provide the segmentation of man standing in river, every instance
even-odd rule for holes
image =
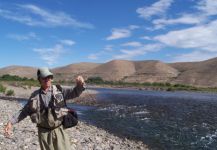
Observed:
[[[65,100],[72,99],[79,96],[84,90],[84,80],[82,76],[78,76],[76,79],[76,86],[73,88],[65,88],[58,86],[52,85],[53,73],[50,72],[48,68],[39,68],[37,72],[38,81],[40,82],[41,87],[37,90],[32,93],[27,104],[17,113],[9,120],[5,128],[5,132],[6,136],[10,136],[11,131],[14,124],[19,122],[28,116],[30,116],[32,122],[37,124],[39,141],[41,150],[70,150],[70,143],[68,135],[66,134],[62,125],[63,116],[67,114],[66,109],[62,108],[65,106]]]

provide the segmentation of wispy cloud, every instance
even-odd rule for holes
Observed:
[[[104,49],[106,51],[113,51],[113,45],[106,45]]]
[[[57,44],[52,48],[36,48],[32,50],[36,52],[40,55],[40,58],[45,61],[48,65],[52,65],[59,62],[58,61],[58,60],[61,54],[65,52],[64,48],[61,44]]]
[[[112,40],[124,38],[130,37],[132,33],[132,30],[137,29],[140,27],[135,25],[130,25],[129,27],[125,28],[113,28],[111,32],[112,32],[111,35],[106,38],[106,40]]]
[[[200,24],[204,22],[207,19],[203,16],[199,16],[195,14],[183,14],[181,17],[173,19],[164,19],[166,18],[156,19],[151,22],[154,24],[154,28],[156,29],[160,29],[166,27],[164,26],[169,25],[182,24],[195,25]]]
[[[103,50],[100,51],[95,53],[89,54],[87,58],[91,60],[95,60],[99,59],[100,56],[104,55],[108,55],[109,53],[109,55],[114,51],[113,46],[114,45],[106,45]]]
[[[152,40],[152,38],[148,36],[144,36],[139,39],[149,40]]]
[[[105,39],[109,40],[113,40],[122,38],[126,38],[131,36],[131,31],[128,29],[119,29],[115,28],[113,29],[112,30],[112,34],[108,37]]]
[[[64,45],[71,46],[75,44],[75,41],[70,40],[66,39],[64,40],[60,40],[60,43]]]
[[[206,23],[210,21],[210,16],[217,15],[217,1],[209,0],[198,0],[195,7],[193,7],[197,9],[192,13],[181,13],[178,17],[174,18],[168,18],[168,15],[165,13],[164,17],[152,20],[152,22],[154,25],[155,26],[149,29],[154,30],[165,28],[165,26],[170,25],[184,24],[191,25],[195,25],[202,24]]]
[[[148,19],[152,17],[153,16],[161,16],[165,14],[167,10],[171,5],[173,1],[174,0],[158,0],[160,1],[156,2],[150,6],[148,7],[146,7],[138,8],[136,11],[139,15],[141,18]]]
[[[123,43],[122,46],[124,46],[137,47],[139,47],[143,45],[141,43],[136,41],[131,41],[133,42]]]
[[[205,13],[203,14],[209,15],[207,16],[216,15],[217,13],[217,1],[215,0],[203,0],[199,1],[197,6],[195,7],[197,8],[201,11]]]
[[[217,27],[217,20],[206,25],[202,25],[181,30],[173,31],[171,31],[164,35],[160,35],[155,37],[154,39],[159,41],[163,43],[168,46],[182,48],[194,48],[203,50],[216,51],[217,51],[216,46],[217,48],[217,41],[216,43],[217,35],[217,30],[216,25]]]
[[[145,55],[148,52],[155,52],[159,51],[162,47],[162,45],[160,44],[149,44],[145,45],[138,47],[134,49],[122,49],[120,52],[122,53],[114,56],[112,57],[115,59],[131,59],[137,56]]]
[[[41,8],[35,5],[29,4],[26,5],[15,5],[18,7],[14,8],[6,9],[1,9],[0,7],[0,16],[7,19],[19,22],[26,25],[31,26],[53,27],[64,26],[68,26],[76,28],[86,28],[91,29],[95,27],[93,25],[89,23],[85,23],[78,21],[67,14],[63,12],[59,12],[49,11]]]
[[[18,34],[8,34],[7,37],[13,39],[20,41],[28,40],[35,39],[39,39],[35,33],[34,32],[30,32],[27,34],[22,34],[24,35]]]
[[[166,46],[183,49],[188,49],[189,51],[190,52],[184,54],[178,55],[173,58],[173,61],[196,61],[205,60],[217,56],[217,41],[216,43],[217,35],[217,27],[216,29],[217,24],[217,20],[215,20],[205,25],[201,25],[181,30],[171,31],[164,35],[160,35],[153,38],[162,43]]]

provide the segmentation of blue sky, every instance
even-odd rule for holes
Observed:
[[[0,67],[4,67],[12,65],[17,65],[37,67],[47,66],[51,68],[58,67],[74,63],[85,62],[91,62],[104,63],[114,59],[135,60],[159,60],[165,62],[172,62],[199,61],[217,57],[217,0],[90,0],[23,0],[19,2],[15,0],[6,1],[0,0],[0,48],[1,52],[0,59]]]

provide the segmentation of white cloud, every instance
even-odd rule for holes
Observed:
[[[203,0],[199,1],[197,6],[195,7],[198,9],[205,13],[205,14],[209,16],[213,15],[217,15],[217,1],[215,0]]]
[[[131,30],[137,29],[141,28],[139,26],[135,25],[130,25],[128,28]]]
[[[76,20],[69,15],[63,12],[56,12],[52,11],[52,12],[41,8],[35,5],[29,4],[27,5],[17,5],[17,8],[13,9],[14,10],[4,9],[0,9],[0,16],[7,19],[15,21],[31,26],[37,26],[50,27],[65,26],[69,26],[77,28],[93,28],[93,25],[89,23],[84,23]]]
[[[142,17],[146,19],[150,18],[155,15],[161,14],[159,19],[156,19],[151,22],[154,24],[154,27],[150,27],[146,29],[151,31],[160,29],[164,29],[166,25],[175,25],[180,24],[195,25],[204,24],[210,21],[211,20],[210,16],[217,15],[217,1],[215,0],[198,0],[194,8],[196,8],[193,13],[181,13],[179,17],[171,18],[173,17],[168,18],[168,16],[166,13],[166,11],[173,1],[163,1],[159,1],[155,3],[150,7],[148,7],[137,9],[137,13],[139,9],[140,11],[140,17]],[[156,9],[161,7],[163,6],[169,6],[164,8],[166,9]],[[165,4],[169,4],[167,5],[160,5],[163,4],[162,2]],[[156,4],[161,4],[159,5],[154,5]]]
[[[112,34],[108,37],[105,39],[109,40],[113,40],[122,38],[126,38],[131,36],[131,31],[128,29],[119,29],[115,28],[113,29],[112,30]]]
[[[63,46],[59,44],[57,44],[52,48],[36,48],[32,50],[36,52],[40,55],[41,59],[45,61],[48,65],[52,65],[58,62],[58,60],[61,54],[65,52],[63,51],[65,51]]]
[[[203,17],[205,16],[200,16],[192,14],[184,14],[180,17],[175,19],[164,19],[166,18],[156,19],[151,22],[156,26],[153,28],[158,29],[164,28],[165,25],[183,24],[187,24],[192,25],[199,24],[205,21],[207,19]]]
[[[87,58],[92,60],[96,60],[100,58],[99,57],[103,56],[101,55],[105,55],[109,54],[110,55],[114,50],[113,49],[113,45],[106,45],[103,50],[97,52],[89,55],[88,56]]]
[[[152,38],[148,36],[144,36],[142,37],[141,38],[141,39],[148,40],[152,40]]]
[[[154,39],[159,41],[163,43],[168,46],[180,48],[192,48],[210,51],[217,51],[217,41],[216,43],[217,35],[217,27],[216,29],[217,24],[217,20],[206,25],[202,25],[181,30],[173,31],[171,31],[164,35],[156,36]]]
[[[173,31],[171,31],[164,35],[160,35],[153,38],[158,41],[159,41],[167,46],[177,48],[184,49],[188,49],[189,51],[188,53],[180,54],[182,55],[173,56],[173,62],[195,61],[200,61],[209,59],[217,56],[217,41],[216,43],[217,35],[217,20],[214,20],[209,23],[196,26],[185,29]]]
[[[122,46],[128,46],[135,47],[139,47],[143,45],[139,42],[133,41],[134,42],[130,42],[122,44]]]
[[[121,50],[121,54],[113,56],[114,59],[129,59],[133,58],[137,56],[145,55],[148,52],[154,52],[159,51],[162,47],[162,45],[160,44],[148,44],[137,48],[129,50],[125,49]]]
[[[141,17],[145,19],[148,19],[152,17],[153,16],[161,16],[165,14],[167,10],[171,5],[173,1],[174,0],[159,0],[159,1],[153,4],[149,7],[138,8],[136,11],[139,15]]]
[[[215,0],[200,0],[195,7],[198,11],[190,14],[185,13],[180,16],[180,17],[173,19],[162,18],[153,20],[152,23],[156,26],[153,28],[157,29],[160,29],[167,25],[181,24],[185,24],[194,25],[203,24],[209,21],[209,16],[216,15],[217,15],[217,1]]]
[[[104,49],[106,51],[113,51],[113,45],[106,45]]]
[[[113,28],[111,32],[112,32],[111,35],[106,38],[106,40],[112,40],[124,38],[130,37],[132,33],[132,30],[138,29],[140,27],[136,25],[129,25],[128,27],[124,28]]]
[[[20,41],[28,40],[33,39],[39,39],[35,33],[34,32],[30,32],[27,34],[22,34],[24,35],[18,34],[8,34],[7,37],[13,39]]]
[[[60,43],[64,45],[71,46],[75,44],[75,41],[70,40],[66,39],[65,40],[61,40]]]

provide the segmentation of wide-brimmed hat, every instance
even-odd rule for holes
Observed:
[[[39,68],[37,72],[37,77],[40,78],[45,78],[49,76],[51,76],[52,79],[53,77],[53,73],[51,72],[50,71],[47,67],[42,67],[44,68]]]

